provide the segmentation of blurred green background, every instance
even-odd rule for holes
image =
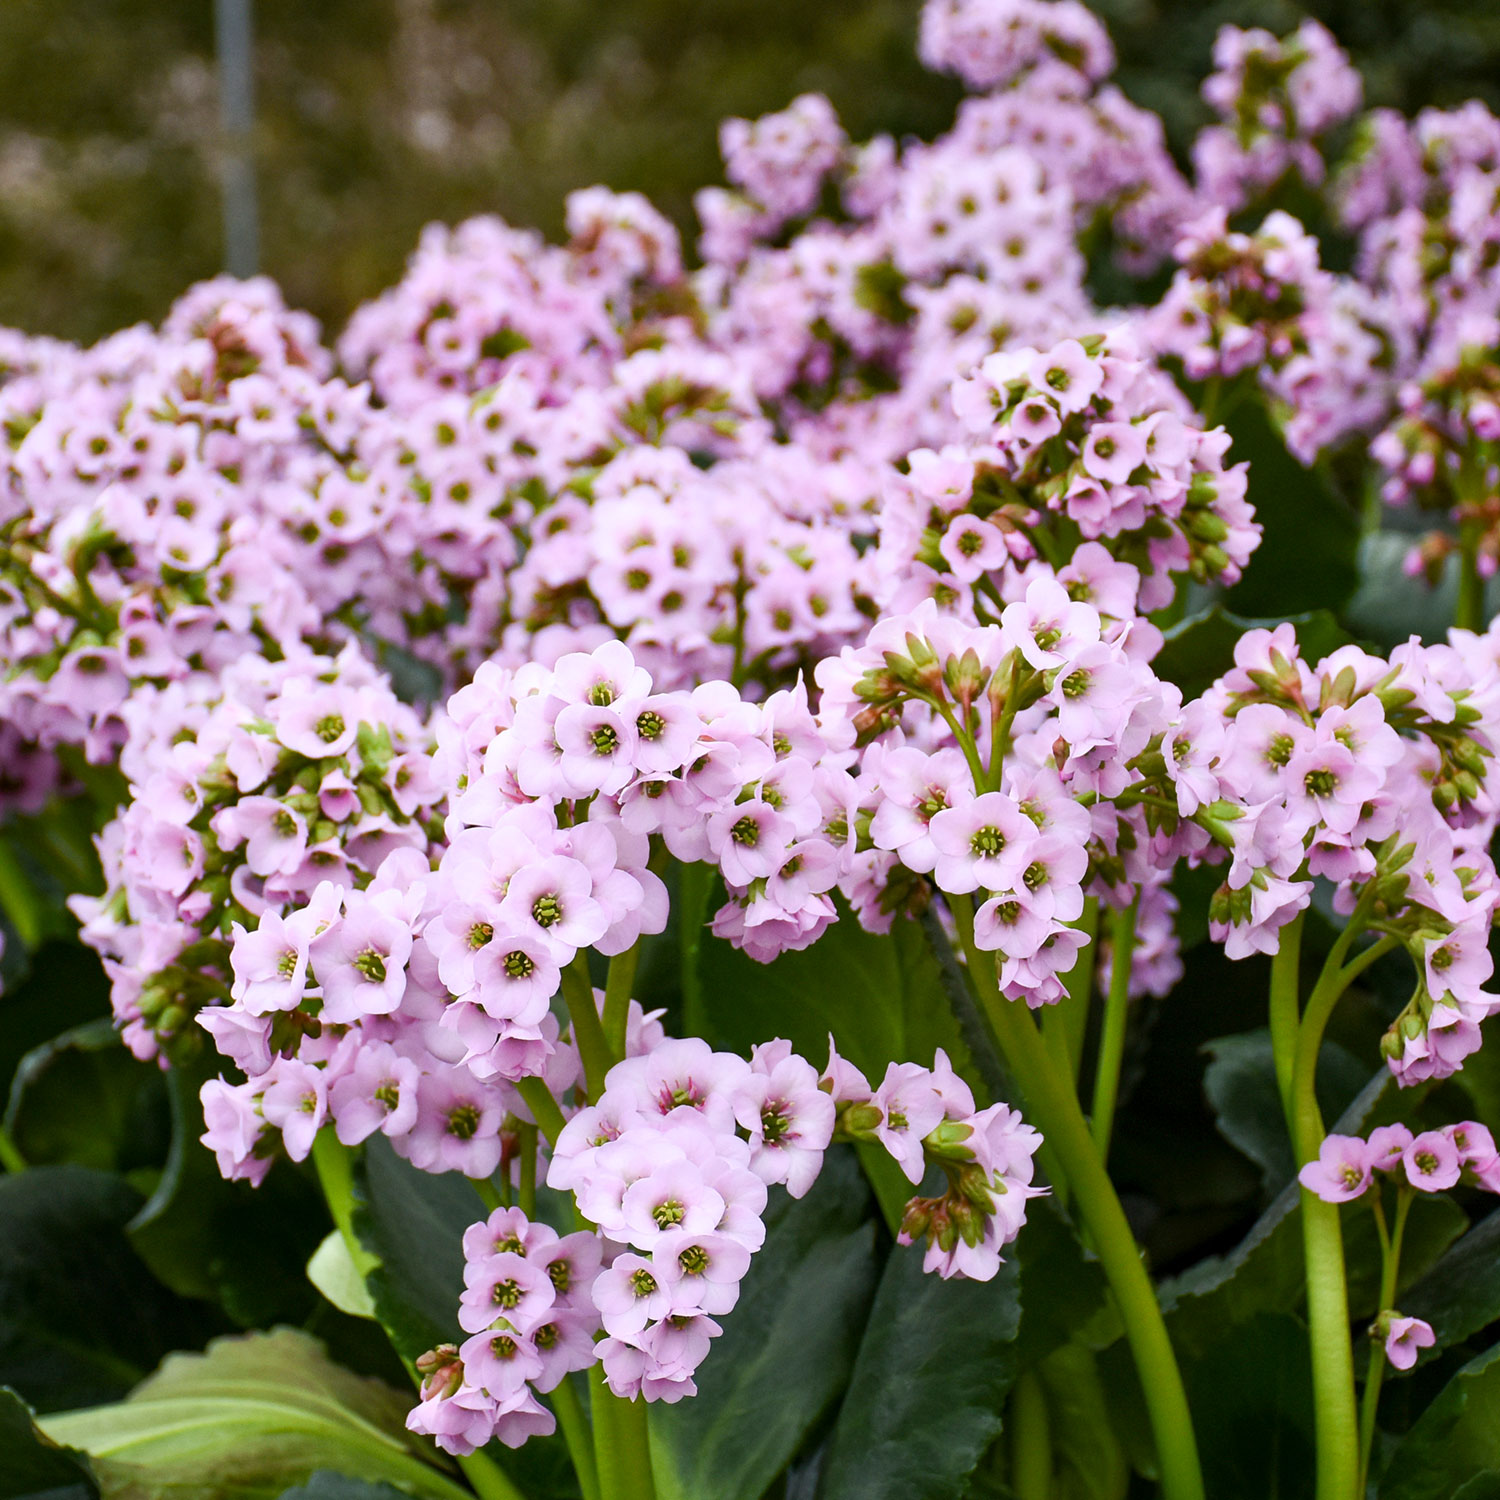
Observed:
[[[777,109],[802,90],[826,91],[857,139],[880,130],[932,136],[949,122],[958,92],[952,81],[923,73],[914,56],[919,0],[253,0],[262,263],[290,298],[337,328],[354,305],[396,279],[423,223],[490,211],[556,233],[566,191],[596,182],[645,191],[687,229],[693,189],[721,179],[715,136],[719,117]],[[88,340],[140,318],[157,319],[185,285],[221,268],[218,101],[211,0],[5,0],[0,6],[0,323]],[[1305,13],[1327,22],[1365,72],[1368,100],[1411,109],[1478,96],[1500,109],[1500,0],[1324,0],[1302,8],[1279,0],[1100,0],[1121,55],[1120,82],[1135,100],[1162,112],[1179,151],[1202,116],[1196,93],[1217,27],[1226,21],[1288,29]]]

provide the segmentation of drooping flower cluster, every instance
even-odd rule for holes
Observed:
[[[325,917],[281,920],[330,883],[358,892],[394,850],[425,851],[438,791],[421,722],[352,646],[334,659],[298,652],[274,664],[253,653],[228,664],[213,680],[206,674],[133,696],[119,713],[125,737],[119,764],[129,780],[131,801],[98,840],[108,886],[103,897],[73,897],[84,940],[104,957],[116,1019],[136,1055],[147,1057],[180,1041],[198,1008],[231,994],[230,947],[256,921],[258,935],[233,963],[233,993],[249,1015],[266,1019],[297,1004],[310,944]],[[231,1057],[247,1048],[264,1057],[263,1029],[215,1006],[203,1018]]]
[[[1479,1022],[1497,1003],[1482,988],[1492,970],[1486,942],[1500,895],[1488,849],[1497,809],[1485,777],[1495,751],[1491,728],[1500,713],[1497,636],[1454,631],[1449,644],[1424,648],[1414,641],[1381,660],[1353,646],[1341,648],[1312,669],[1299,656],[1292,626],[1246,633],[1235,646],[1236,668],[1182,712],[1160,746],[1179,815],[1200,818],[1197,857],[1230,857],[1230,871],[1211,908],[1211,928],[1232,957],[1277,950],[1279,930],[1308,905],[1315,876],[1335,882],[1337,909],[1402,941],[1418,969],[1417,992],[1385,1040],[1392,1071],[1405,1083],[1451,1074],[1479,1044]]]
[[[1319,145],[1323,137],[1357,111],[1363,96],[1360,76],[1326,28],[1310,18],[1281,40],[1262,30],[1223,26],[1216,38],[1213,55],[1215,70],[1204,83],[1201,91],[1222,122],[1199,133],[1192,150],[1200,192],[1232,213],[1291,173],[1313,187],[1322,183],[1327,166]]]
[[[1488,1191],[1500,1193],[1500,1159],[1489,1129],[1477,1122],[1469,1121],[1415,1135],[1401,1124],[1378,1127],[1367,1139],[1330,1134],[1321,1145],[1318,1159],[1303,1166],[1298,1176],[1302,1185],[1328,1203],[1343,1203],[1362,1196],[1371,1186],[1376,1172],[1391,1176],[1415,1190],[1432,1193],[1450,1190],[1463,1178]]]

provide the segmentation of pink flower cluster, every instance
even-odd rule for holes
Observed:
[[[1223,123],[1201,131],[1194,144],[1194,163],[1201,192],[1232,213],[1292,172],[1312,187],[1322,183],[1327,168],[1318,141],[1359,109],[1363,94],[1361,78],[1325,26],[1308,19],[1282,40],[1261,29],[1221,28],[1214,45],[1215,72],[1203,83],[1202,94]]]
[[[82,921],[82,938],[104,958],[116,1019],[136,1055],[148,1057],[176,1043],[199,1007],[229,995],[231,941],[258,920],[261,967],[243,950],[234,967],[234,996],[247,998],[244,1014],[212,1006],[202,1017],[229,1054],[265,1056],[262,1017],[294,1007],[301,992],[301,970],[280,970],[285,945],[269,953],[283,916],[328,884],[362,887],[394,850],[426,851],[429,817],[440,795],[421,722],[353,646],[332,659],[299,651],[274,664],[255,654],[242,656],[216,673],[137,692],[118,710],[124,741],[119,758],[132,798],[97,840],[108,886],[103,897],[74,896],[69,904]],[[304,968],[313,927],[295,944]]]
[[[1496,803],[1485,778],[1495,748],[1490,729],[1500,713],[1499,631],[1482,637],[1454,630],[1449,643],[1425,648],[1414,641],[1381,660],[1351,645],[1310,668],[1299,656],[1293,627],[1244,634],[1235,647],[1236,666],[1200,700],[1187,705],[1161,745],[1178,811],[1184,818],[1204,814],[1214,836],[1200,826],[1192,857],[1229,858],[1230,870],[1211,907],[1211,930],[1233,956],[1276,951],[1279,930],[1309,904],[1314,876],[1336,883],[1335,905],[1346,915],[1378,912],[1382,930],[1400,937],[1418,967],[1418,992],[1385,1041],[1390,1066],[1404,1083],[1448,1075],[1479,1045],[1479,1022],[1497,1003],[1482,987],[1492,972],[1486,941],[1500,897],[1488,848],[1496,823]]]
[[[1454,1188],[1467,1171],[1473,1185],[1500,1194],[1500,1159],[1489,1129],[1476,1122],[1470,1121],[1414,1135],[1405,1125],[1395,1124],[1378,1128],[1366,1139],[1330,1134],[1321,1145],[1318,1159],[1303,1166],[1298,1177],[1303,1186],[1328,1203],[1343,1203],[1362,1196],[1375,1180],[1373,1174],[1398,1175],[1401,1182],[1418,1191],[1435,1193]]]
[[[569,1373],[598,1361],[615,1395],[673,1402],[696,1393],[694,1373],[736,1302],[753,1254],[764,1245],[768,1186],[783,1183],[794,1198],[811,1190],[833,1139],[870,1141],[886,1148],[915,1186],[936,1163],[949,1179],[943,1196],[912,1199],[901,1228],[901,1243],[927,1238],[924,1267],[947,1277],[993,1278],[1002,1248],[1022,1227],[1040,1136],[1002,1103],[976,1112],[972,1094],[939,1052],[933,1068],[891,1063],[878,1090],[835,1052],[824,1077],[780,1039],[755,1048],[748,1061],[689,1038],[665,1041],[612,1067],[597,1100],[574,1111],[552,1147],[547,1185],[572,1195],[580,1215],[596,1228],[562,1237],[513,1209],[501,1209],[465,1234],[466,1285],[457,1320],[471,1338],[426,1355],[427,1383],[407,1425],[461,1454],[495,1437],[512,1446],[553,1427],[552,1414],[536,1400]]]

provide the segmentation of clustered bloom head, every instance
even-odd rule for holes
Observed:
[[[1489,1130],[1477,1122],[1469,1121],[1415,1135],[1402,1124],[1379,1127],[1366,1138],[1329,1135],[1322,1144],[1317,1160],[1302,1166],[1298,1179],[1304,1187],[1329,1203],[1342,1203],[1361,1197],[1376,1181],[1375,1172],[1392,1177],[1405,1187],[1429,1193],[1447,1191],[1463,1180],[1488,1191],[1500,1193],[1500,1158]]]

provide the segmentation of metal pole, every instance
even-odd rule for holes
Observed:
[[[214,0],[222,134],[223,218],[226,269],[234,276],[249,277],[256,273],[259,261],[257,196],[254,157],[253,50],[250,0]]]

